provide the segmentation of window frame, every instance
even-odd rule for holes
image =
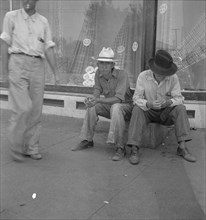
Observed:
[[[141,54],[141,71],[142,71],[149,68],[147,63],[149,59],[153,56],[154,56],[156,47],[156,36],[157,18],[158,0],[149,0],[145,1],[143,0],[143,40],[142,45],[143,43]],[[76,86],[54,85],[50,85],[46,84],[45,87],[45,91],[57,92],[63,92],[74,93],[81,94],[79,93],[88,94],[92,94],[93,89],[92,87]],[[186,97],[186,100],[206,101],[206,91],[201,92],[197,91],[187,91],[186,94],[183,90],[183,96],[185,93]],[[3,82],[0,82],[0,88],[7,88],[7,84]],[[9,0],[10,10],[12,10],[13,0]]]

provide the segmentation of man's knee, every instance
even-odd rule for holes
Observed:
[[[92,107],[95,111],[98,116],[99,114],[102,110],[102,104],[98,103],[96,105]]]
[[[111,115],[115,114],[119,114],[119,112],[122,112],[121,104],[120,103],[117,103],[113,104],[110,111]]]
[[[19,114],[23,115],[28,114],[30,113],[32,109],[32,106],[31,102],[26,103],[28,104],[22,105],[19,109]]]
[[[132,115],[138,115],[138,116],[143,114],[143,110],[139,107],[135,105],[132,111]]]
[[[186,112],[186,107],[183,105],[177,105],[174,110],[179,114],[180,113],[181,113],[185,114]]]
[[[96,107],[94,105],[93,107],[87,108],[87,111],[89,115],[97,114],[96,113]]]

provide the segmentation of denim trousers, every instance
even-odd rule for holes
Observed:
[[[148,123],[158,123],[164,125],[173,125],[174,123],[175,129],[175,133],[177,141],[177,142],[186,141],[190,141],[191,139],[189,136],[190,127],[189,122],[187,115],[186,109],[184,105],[177,105],[179,106],[169,107],[159,110],[155,110],[151,109],[147,111],[144,111],[140,108],[138,106],[134,106],[129,126],[128,136],[128,140],[127,145],[131,146],[132,145],[141,146],[142,140],[143,132],[146,127]]]
[[[125,123],[130,120],[133,105],[129,103],[116,103],[112,105],[98,103],[94,106],[90,108],[87,108],[80,135],[80,139],[85,140],[92,141],[94,136],[96,126],[99,119],[98,115],[99,116],[102,116],[106,118],[111,119],[110,122],[110,126],[107,139],[107,143],[112,144],[114,144],[120,147],[122,147],[126,144],[125,141],[124,135],[125,131]]]
[[[10,149],[13,151],[24,154],[33,154],[38,153],[39,149],[39,143],[41,128],[41,120],[45,79],[44,66],[42,59],[16,54],[11,54],[9,61],[9,103],[11,114],[8,130],[8,140]]]

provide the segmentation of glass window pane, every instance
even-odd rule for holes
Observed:
[[[143,0],[80,0],[76,1],[58,0],[42,0],[37,2],[37,11],[48,19],[52,30],[53,36],[56,46],[58,65],[62,85],[92,86],[93,81],[90,78],[89,83],[85,82],[84,75],[89,69],[91,72],[91,66],[95,71],[96,63],[92,58],[92,56],[96,58],[103,47],[112,47],[116,54],[117,61],[116,66],[127,70],[130,78],[131,87],[135,87],[137,75],[141,72],[141,60],[143,24]],[[9,0],[0,1],[3,6],[1,8],[1,22],[3,19],[5,12],[9,10]],[[46,84],[53,84],[53,76],[47,63],[46,66]],[[21,0],[12,0],[12,6],[13,10],[21,8]]]
[[[206,4],[205,0],[200,0],[196,1],[186,0],[170,1],[160,0],[158,3],[157,30],[156,45],[156,49],[164,48],[169,51],[172,55],[179,68],[178,75],[180,79],[181,88],[187,90],[206,90],[206,79],[205,75],[206,65],[206,44],[205,37],[206,21],[205,12]]]
[[[21,8],[21,1],[23,0],[12,0],[12,10],[15,10]]]
[[[89,82],[85,82],[83,76],[87,71],[93,68],[86,68],[91,66],[91,67],[95,68],[95,61],[90,57],[97,57],[102,47],[112,47],[117,55],[117,67],[126,69],[129,73],[131,85],[133,88],[136,81],[137,74],[139,74],[141,70],[142,31],[143,14],[142,16],[143,0],[124,0],[113,0],[98,0],[94,1],[80,0],[76,1],[44,0],[40,0],[37,5],[38,11],[42,14],[47,17],[50,23],[57,49],[58,67],[60,71],[62,84],[67,85],[92,86],[92,81],[90,78]],[[53,78],[48,67],[47,69],[46,82],[51,83]]]
[[[9,0],[0,0],[0,35],[2,32],[3,19],[7,11],[9,11],[9,6],[10,8],[9,4]],[[1,51],[1,45],[2,41],[0,39],[0,80],[2,80],[2,66]]]

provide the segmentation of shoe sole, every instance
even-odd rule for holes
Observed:
[[[39,156],[33,155],[29,155],[25,154],[26,157],[29,157],[34,160],[41,160],[42,159],[42,155],[40,154],[37,155]]]
[[[34,160],[41,160],[42,158],[42,156],[37,157],[32,155],[29,157]]]
[[[182,154],[177,152],[176,154],[178,154],[176,155],[182,157],[185,161],[195,163],[197,161],[195,160],[190,160],[185,158]]]
[[[77,151],[86,150],[86,149],[94,147],[94,145],[89,145],[91,146],[88,146],[84,148],[72,148],[71,151]]]
[[[130,164],[135,165],[139,164],[139,162],[135,162],[135,163],[130,161],[129,160]]]
[[[121,158],[112,158],[112,161],[119,161],[123,159],[123,157]]]
[[[126,152],[123,156],[115,157],[116,156],[112,157],[112,161],[119,161],[123,159],[126,155]]]
[[[130,164],[135,165],[139,164],[140,161],[134,162],[133,162],[129,159]]]

